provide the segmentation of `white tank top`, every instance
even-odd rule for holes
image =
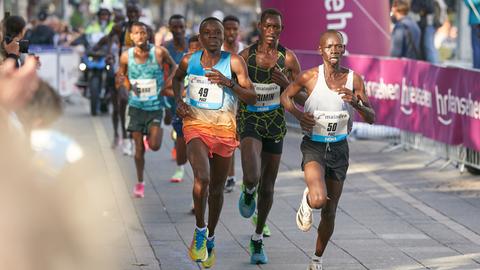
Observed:
[[[337,142],[345,139],[350,132],[352,127],[354,112],[353,107],[348,103],[342,100],[341,96],[333,90],[329,89],[325,79],[324,70],[324,66],[320,64],[319,68],[317,81],[312,92],[305,103],[304,110],[306,112],[310,112],[314,115],[316,122],[313,132],[309,135],[313,141],[324,142]],[[345,87],[349,89],[353,89],[353,78],[354,72],[349,70]]]

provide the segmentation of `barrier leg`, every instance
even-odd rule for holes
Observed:
[[[426,162],[424,166],[427,167],[428,167],[438,161],[442,159],[441,157],[436,157],[434,158],[428,162],[427,163]]]

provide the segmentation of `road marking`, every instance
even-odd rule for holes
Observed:
[[[397,197],[425,214],[439,223],[444,225],[453,231],[461,235],[476,245],[480,245],[480,235],[469,229],[463,225],[453,220],[447,216],[439,212],[435,209],[430,207],[424,203],[398,188],[394,185],[390,183],[380,176],[374,173],[366,171],[363,171],[362,174],[366,176],[368,180],[372,181],[384,189],[391,194]]]

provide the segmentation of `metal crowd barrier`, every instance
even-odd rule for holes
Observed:
[[[29,52],[39,56],[41,65],[38,71],[39,77],[47,82],[63,97],[67,97],[73,94],[78,89],[75,85],[79,75],[79,71],[78,66],[80,62],[80,56],[72,48],[64,47],[42,46],[30,46]]]

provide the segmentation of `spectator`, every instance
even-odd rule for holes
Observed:
[[[414,59],[420,59],[420,38],[421,32],[419,27],[411,17],[407,16],[410,7],[407,0],[394,0],[391,10],[391,18],[394,25],[392,33],[392,37],[391,56],[398,57],[404,57]]]
[[[28,42],[23,39],[25,32],[26,22],[22,17],[18,16],[8,16],[2,23],[2,42],[0,48],[0,64],[7,58],[11,58],[15,61],[17,69],[20,64],[19,60],[20,54],[28,52]]]
[[[86,28],[85,33],[90,46],[94,46],[97,43],[105,36],[109,34],[113,27],[115,23],[110,20],[111,16],[110,10],[104,7],[100,7],[97,13],[97,19],[93,22]]]
[[[469,23],[471,26],[471,42],[473,54],[473,67],[476,69],[480,69],[480,0],[464,0],[466,4],[470,11],[469,18]]]
[[[29,37],[27,38],[30,40],[30,44],[35,45],[53,46],[54,44],[55,31],[49,26],[46,24],[46,20],[48,16],[48,15],[45,11],[41,11],[38,16],[38,25],[33,28]]]
[[[411,14],[412,18],[416,21],[421,30],[420,45],[420,59],[425,60],[432,63],[438,63],[438,53],[434,45],[434,38],[436,30],[441,26],[441,22],[435,16],[435,12],[436,0],[412,0],[411,5]]]

